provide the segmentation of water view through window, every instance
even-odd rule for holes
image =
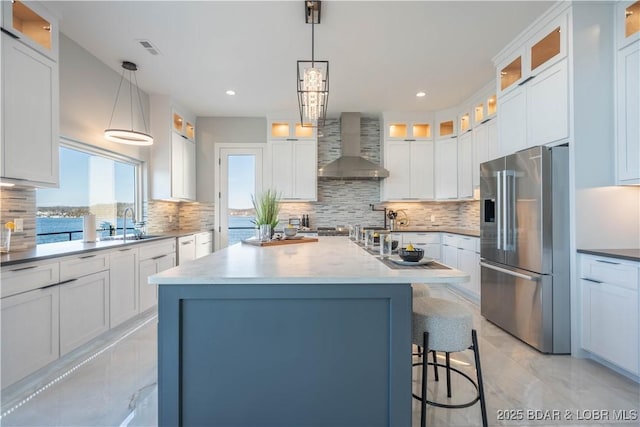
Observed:
[[[83,215],[95,213],[99,239],[112,233],[123,234],[123,212],[128,207],[134,208],[136,199],[136,185],[137,165],[114,159],[109,157],[60,146],[60,187],[55,189],[37,189],[36,194],[37,213],[36,218],[36,244],[83,239]],[[131,234],[133,226],[133,222],[127,222],[127,228]]]
[[[255,231],[253,222],[255,214],[251,200],[251,194],[255,194],[255,177],[256,157],[253,155],[228,155],[228,207],[227,211],[228,225],[228,245],[232,245],[255,235]]]

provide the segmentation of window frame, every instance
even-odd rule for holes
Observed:
[[[145,168],[145,161],[131,157],[94,145],[67,137],[61,135],[58,153],[60,155],[59,148],[65,148],[81,152],[90,155],[102,157],[110,160],[127,164],[134,167],[134,208],[136,215],[136,221],[144,221],[147,213],[143,212],[144,200],[143,175]],[[38,208],[36,195],[36,210]]]

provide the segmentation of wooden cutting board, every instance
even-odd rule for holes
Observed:
[[[310,237],[303,237],[299,239],[296,239],[272,240],[267,242],[262,242],[257,239],[250,239],[242,240],[242,243],[248,244],[256,246],[275,246],[292,244],[305,243],[318,242],[318,238]]]

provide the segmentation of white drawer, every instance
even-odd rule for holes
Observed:
[[[474,237],[466,236],[458,236],[458,247],[462,249],[468,250],[474,252],[476,251],[476,242],[478,239]]]
[[[450,246],[458,247],[459,245],[459,238],[460,236],[452,234],[446,233],[442,235],[442,244]]]
[[[211,242],[212,238],[212,233],[210,232],[200,232],[202,233],[197,233],[195,236],[196,245],[199,245]]]
[[[426,244],[431,243],[440,243],[440,232],[412,232],[410,233],[403,233],[402,236],[403,247],[411,243],[414,245],[422,243]]]
[[[109,269],[109,251],[102,251],[100,252],[94,252],[63,259],[60,262],[60,281],[76,278],[95,273]]]
[[[168,238],[160,242],[147,244],[140,246],[139,251],[140,260],[150,259],[157,256],[175,253],[176,249],[176,238]]]
[[[634,290],[638,290],[640,264],[636,263],[623,261],[619,259],[586,255],[581,255],[581,267],[580,278],[606,283],[613,284]]]
[[[183,236],[178,238],[178,245],[184,245],[195,244],[195,235],[189,235],[187,236]]]
[[[60,281],[60,274],[59,261],[46,263],[36,262],[19,264],[2,267],[1,272],[1,278],[0,295],[2,298],[55,284]]]

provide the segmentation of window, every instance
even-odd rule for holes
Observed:
[[[87,214],[95,214],[99,238],[115,234],[123,234],[123,211],[130,206],[137,214],[141,212],[140,162],[103,150],[75,142],[65,140],[60,143],[60,187],[55,189],[37,189],[36,194],[36,244],[83,239],[83,216]],[[133,229],[134,225],[132,221],[127,223],[127,229]],[[142,219],[141,214],[136,219]]]

